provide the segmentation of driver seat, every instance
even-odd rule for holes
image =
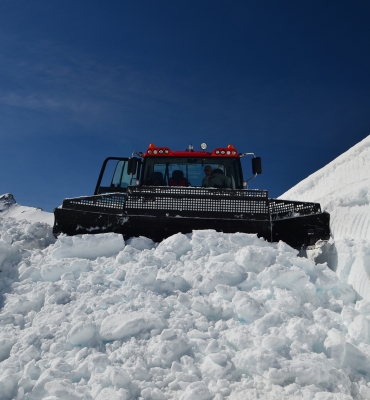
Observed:
[[[183,171],[179,170],[175,170],[172,172],[172,176],[169,180],[169,185],[172,186],[187,186],[189,185],[188,181],[184,176]]]

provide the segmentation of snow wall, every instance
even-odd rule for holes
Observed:
[[[341,280],[345,281],[352,285],[363,298],[370,299],[370,135],[356,145],[324,167],[308,177],[279,197],[285,199],[319,202],[324,210],[330,213],[330,222],[332,241],[321,249],[311,252],[308,256],[323,262],[327,262],[330,268],[336,271]]]

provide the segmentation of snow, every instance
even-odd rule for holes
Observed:
[[[158,244],[144,237],[124,241],[120,235],[109,233],[53,238],[51,228],[52,214],[19,206],[11,195],[0,195],[0,399],[111,399],[326,399],[370,399],[370,298],[365,297],[369,282],[370,259],[368,197],[369,182],[366,176],[370,163],[370,136],[285,194],[283,198],[317,201],[331,214],[333,240],[307,251],[307,259],[283,242],[271,244],[251,234],[226,234],[213,231],[195,231],[189,235],[177,234]]]
[[[290,199],[319,202],[324,210],[330,213],[330,222],[331,234],[333,239],[330,244],[311,254],[313,259],[319,258],[320,262],[327,262],[330,268],[336,271],[341,280],[348,282],[364,298],[370,300],[370,177],[369,173],[370,167],[370,135],[356,145],[324,167],[299,183],[280,197],[284,199]]]
[[[32,222],[39,222],[48,224],[52,226],[54,222],[54,217],[52,213],[46,212],[39,208],[27,207],[17,204],[12,194],[8,194],[0,195],[0,218],[3,217],[4,218],[11,217],[19,221],[22,220],[26,220]]]
[[[331,221],[331,230],[334,240],[341,239],[348,237],[354,239],[366,239],[370,240],[370,177],[369,173],[370,159],[370,135],[359,143],[318,171],[308,177],[279,197],[285,199],[320,202],[322,208],[330,213]]]

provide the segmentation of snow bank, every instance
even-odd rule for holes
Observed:
[[[327,262],[331,269],[337,272],[341,279],[351,284],[363,298],[370,300],[370,262],[369,258],[370,234],[370,135],[327,165],[304,180],[282,195],[280,198],[319,202],[324,210],[330,212],[330,222],[331,234],[333,239],[328,247],[322,249],[318,252],[313,252],[310,256],[323,262]]]
[[[232,399],[367,399],[370,394],[370,301],[356,301],[356,292],[324,264],[316,265],[308,259],[297,257],[296,251],[283,243],[271,244],[250,234],[225,234],[212,231],[196,231],[191,235],[176,234],[158,245],[145,238],[135,238],[124,243],[119,235],[110,234],[63,237],[45,247],[35,240],[35,249],[24,249],[20,238],[31,225],[12,220],[13,229],[3,224],[0,231],[7,241],[0,239],[3,261],[0,276],[0,399],[7,399]],[[44,246],[48,241],[48,231],[44,230]]]
[[[368,168],[370,160],[370,135],[321,169],[317,171],[279,197],[283,199],[292,199],[298,195],[302,201],[315,201],[321,199],[325,204],[329,204],[333,200],[337,199],[337,205],[349,206],[369,204],[369,198],[366,191],[357,191],[353,193],[349,189],[350,184],[354,187],[366,187],[370,178]],[[338,198],[338,193],[341,198]]]
[[[320,202],[322,209],[330,212],[331,222],[331,231],[332,235],[335,240],[340,240],[345,238],[370,240],[370,178],[369,174],[370,166],[370,135],[362,141],[321,169],[308,177],[279,197],[285,199]]]

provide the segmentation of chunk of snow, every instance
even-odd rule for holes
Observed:
[[[113,233],[104,233],[106,234],[94,235],[81,235],[69,237],[60,235],[53,249],[52,254],[53,258],[58,260],[64,258],[79,258],[94,259],[98,257],[109,257],[117,254],[124,249],[125,244],[121,235]]]
[[[143,331],[149,331],[154,329],[160,331],[166,326],[164,319],[159,316],[143,312],[130,312],[132,313],[121,314],[116,314],[108,316],[101,322],[100,334],[103,340],[109,341],[122,339],[134,336]]]

